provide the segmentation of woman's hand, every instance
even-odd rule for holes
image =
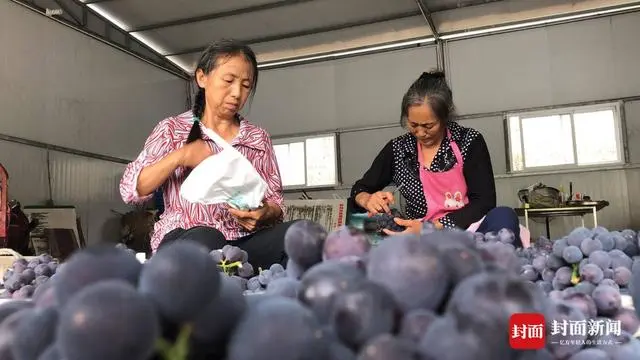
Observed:
[[[361,193],[356,196],[356,202],[362,207],[367,210],[370,216],[380,213],[390,213],[391,211],[389,205],[394,203],[394,198],[392,193],[379,191],[373,194]]]
[[[420,234],[422,229],[423,224],[421,220],[417,219],[409,220],[408,219],[394,218],[395,223],[401,226],[405,227],[405,230],[401,232],[394,232],[387,229],[383,229],[383,232],[388,235],[409,234]]]
[[[195,141],[185,145],[177,151],[181,152],[180,153],[180,166],[190,168],[194,168],[198,165],[205,159],[210,156],[214,154],[213,150],[207,142],[203,140],[199,139]]]
[[[261,207],[253,210],[246,211],[240,210],[230,207],[228,209],[229,213],[233,215],[241,226],[248,231],[256,231],[260,224],[267,222],[270,218],[278,217],[275,215],[279,215],[279,209],[273,209],[273,206],[269,203],[265,201]]]

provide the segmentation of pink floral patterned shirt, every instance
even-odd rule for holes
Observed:
[[[180,167],[169,177],[163,186],[165,209],[159,220],[155,225],[151,240],[151,248],[155,252],[165,234],[176,228],[187,229],[196,226],[208,226],[216,228],[224,234],[227,240],[231,241],[250,234],[240,226],[233,216],[227,211],[225,205],[206,205],[191,203],[180,197],[180,187],[188,174],[188,170]],[[154,129],[146,141],[143,149],[136,159],[127,165],[120,183],[120,192],[123,200],[129,204],[141,204],[151,199],[154,195],[140,196],[136,191],[138,177],[142,169],[159,161],[171,152],[184,146],[193,123],[193,112],[189,111],[182,114],[162,120]],[[284,218],[284,210],[281,178],[273,146],[269,134],[264,130],[242,118],[238,135],[230,144],[248,159],[268,184],[265,200],[278,205],[283,210],[279,222]],[[222,149],[204,134],[202,139],[208,141],[216,152]]]

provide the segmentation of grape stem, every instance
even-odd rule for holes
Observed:
[[[164,360],[187,360],[189,352],[189,342],[192,329],[191,325],[187,324],[182,327],[178,335],[174,344],[169,343],[166,339],[160,338],[156,341],[156,348],[159,353]]]
[[[238,261],[227,263],[227,260],[222,260],[222,261],[218,266],[225,274],[230,276],[233,275],[235,269],[240,268],[242,268],[242,262]]]

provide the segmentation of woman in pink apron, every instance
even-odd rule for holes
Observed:
[[[425,72],[410,86],[402,101],[401,123],[409,132],[389,141],[377,156],[364,176],[353,185],[349,204],[352,210],[371,214],[389,212],[390,205],[396,201],[390,192],[382,191],[391,184],[395,184],[406,201],[406,215],[410,220],[397,219],[396,223],[408,227],[407,231],[420,231],[423,221],[430,221],[439,228],[458,228],[486,233],[506,228],[514,231],[516,244],[528,246],[529,235],[526,229],[520,227],[517,214],[509,207],[496,207],[496,188],[488,148],[481,134],[474,129],[463,127],[453,121],[454,111],[452,93],[442,72]]]

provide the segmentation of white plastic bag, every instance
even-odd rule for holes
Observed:
[[[204,133],[221,147],[221,151],[207,158],[192,170],[181,186],[180,195],[189,202],[208,205],[226,203],[237,209],[248,210],[259,208],[262,204],[268,185],[255,169],[250,161],[212,130],[202,126]]]

